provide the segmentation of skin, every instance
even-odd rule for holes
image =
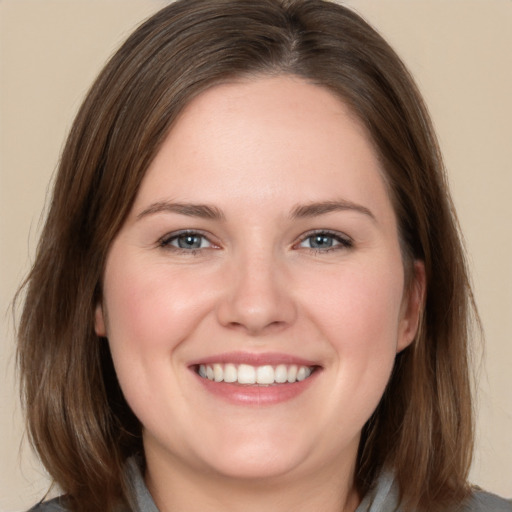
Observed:
[[[365,130],[345,105],[329,91],[292,76],[254,78],[214,87],[193,100],[178,119],[145,176],[131,213],[114,241],[108,255],[103,285],[104,296],[96,311],[96,334],[108,337],[118,378],[127,400],[144,427],[143,437],[147,463],[146,481],[160,511],[262,510],[281,511],[297,510],[354,511],[361,499],[353,483],[360,431],[376,407],[388,382],[396,354],[414,339],[424,292],[424,271],[421,262],[415,262],[411,289],[404,290],[404,272],[395,216],[378,159]],[[232,352],[247,354],[285,354],[316,363],[317,370],[306,389],[293,398],[272,404],[232,403],[208,391],[190,365],[204,358]],[[179,248],[176,233],[183,229],[197,231],[202,248],[194,250]],[[208,219],[202,211],[172,207],[176,204],[208,205],[218,216]],[[312,232],[319,230],[326,236],[327,246],[314,247]],[[324,208],[304,208],[320,202]]]

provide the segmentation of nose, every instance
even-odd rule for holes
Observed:
[[[222,297],[217,308],[218,321],[225,327],[241,330],[252,336],[264,335],[285,329],[295,321],[297,313],[296,303],[293,299],[290,286],[291,282],[284,265],[279,263],[270,255],[253,255],[238,258],[232,263],[225,279],[226,283]]]

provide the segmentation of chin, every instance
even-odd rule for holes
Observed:
[[[236,480],[259,482],[286,478],[287,475],[294,474],[298,469],[300,465],[299,461],[301,457],[276,452],[276,450],[269,451],[265,450],[258,453],[254,450],[255,456],[251,456],[251,453],[238,456],[232,456],[221,461],[217,461],[211,464],[211,469],[221,477]]]
[[[280,433],[264,431],[261,428],[258,436],[255,432],[242,432],[236,433],[231,430],[222,441],[212,445],[218,447],[212,451],[211,446],[205,446],[201,453],[196,453],[200,462],[212,471],[222,477],[238,480],[259,480],[278,479],[294,473],[308,460],[308,455],[313,451],[313,447],[308,448],[307,444],[288,435],[284,435],[283,428]]]

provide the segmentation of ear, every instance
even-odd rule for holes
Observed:
[[[418,331],[422,314],[426,292],[426,275],[424,262],[416,259],[413,266],[413,275],[407,291],[405,289],[397,342],[397,353],[401,351],[411,344],[415,337]]]
[[[96,306],[95,311],[94,326],[96,335],[100,337],[107,337],[105,317],[103,309],[103,306],[100,301]]]

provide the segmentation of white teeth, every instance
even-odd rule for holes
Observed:
[[[224,382],[231,383],[236,382],[238,378],[238,374],[236,366],[233,364],[226,364],[224,368]]]
[[[250,385],[256,384],[261,385],[267,385],[299,382],[309,377],[313,371],[312,367],[280,364],[274,367],[270,365],[256,366],[245,364],[236,365],[231,363],[225,364],[216,363],[209,365],[199,365],[198,370],[198,374],[202,377],[212,381],[219,382],[234,383]]]
[[[297,376],[297,381],[301,381],[308,377],[309,376],[311,372],[310,369],[303,366],[302,366],[298,369]],[[309,370],[309,374],[308,372]]]
[[[220,382],[223,381],[223,369],[221,365],[219,364],[214,364],[213,367],[214,379],[216,382]]]
[[[241,364],[238,368],[238,382],[242,384],[256,384],[256,371],[255,367],[245,364]]]
[[[287,381],[291,383],[295,382],[296,381],[297,371],[297,366],[295,365],[293,365],[288,368],[287,377]]]
[[[278,383],[282,383],[287,382],[288,378],[288,371],[286,365],[282,364],[277,366],[274,373],[275,375],[275,382]]]
[[[256,374],[256,382],[259,384],[274,384],[274,371],[273,367],[269,365],[257,367]]]

